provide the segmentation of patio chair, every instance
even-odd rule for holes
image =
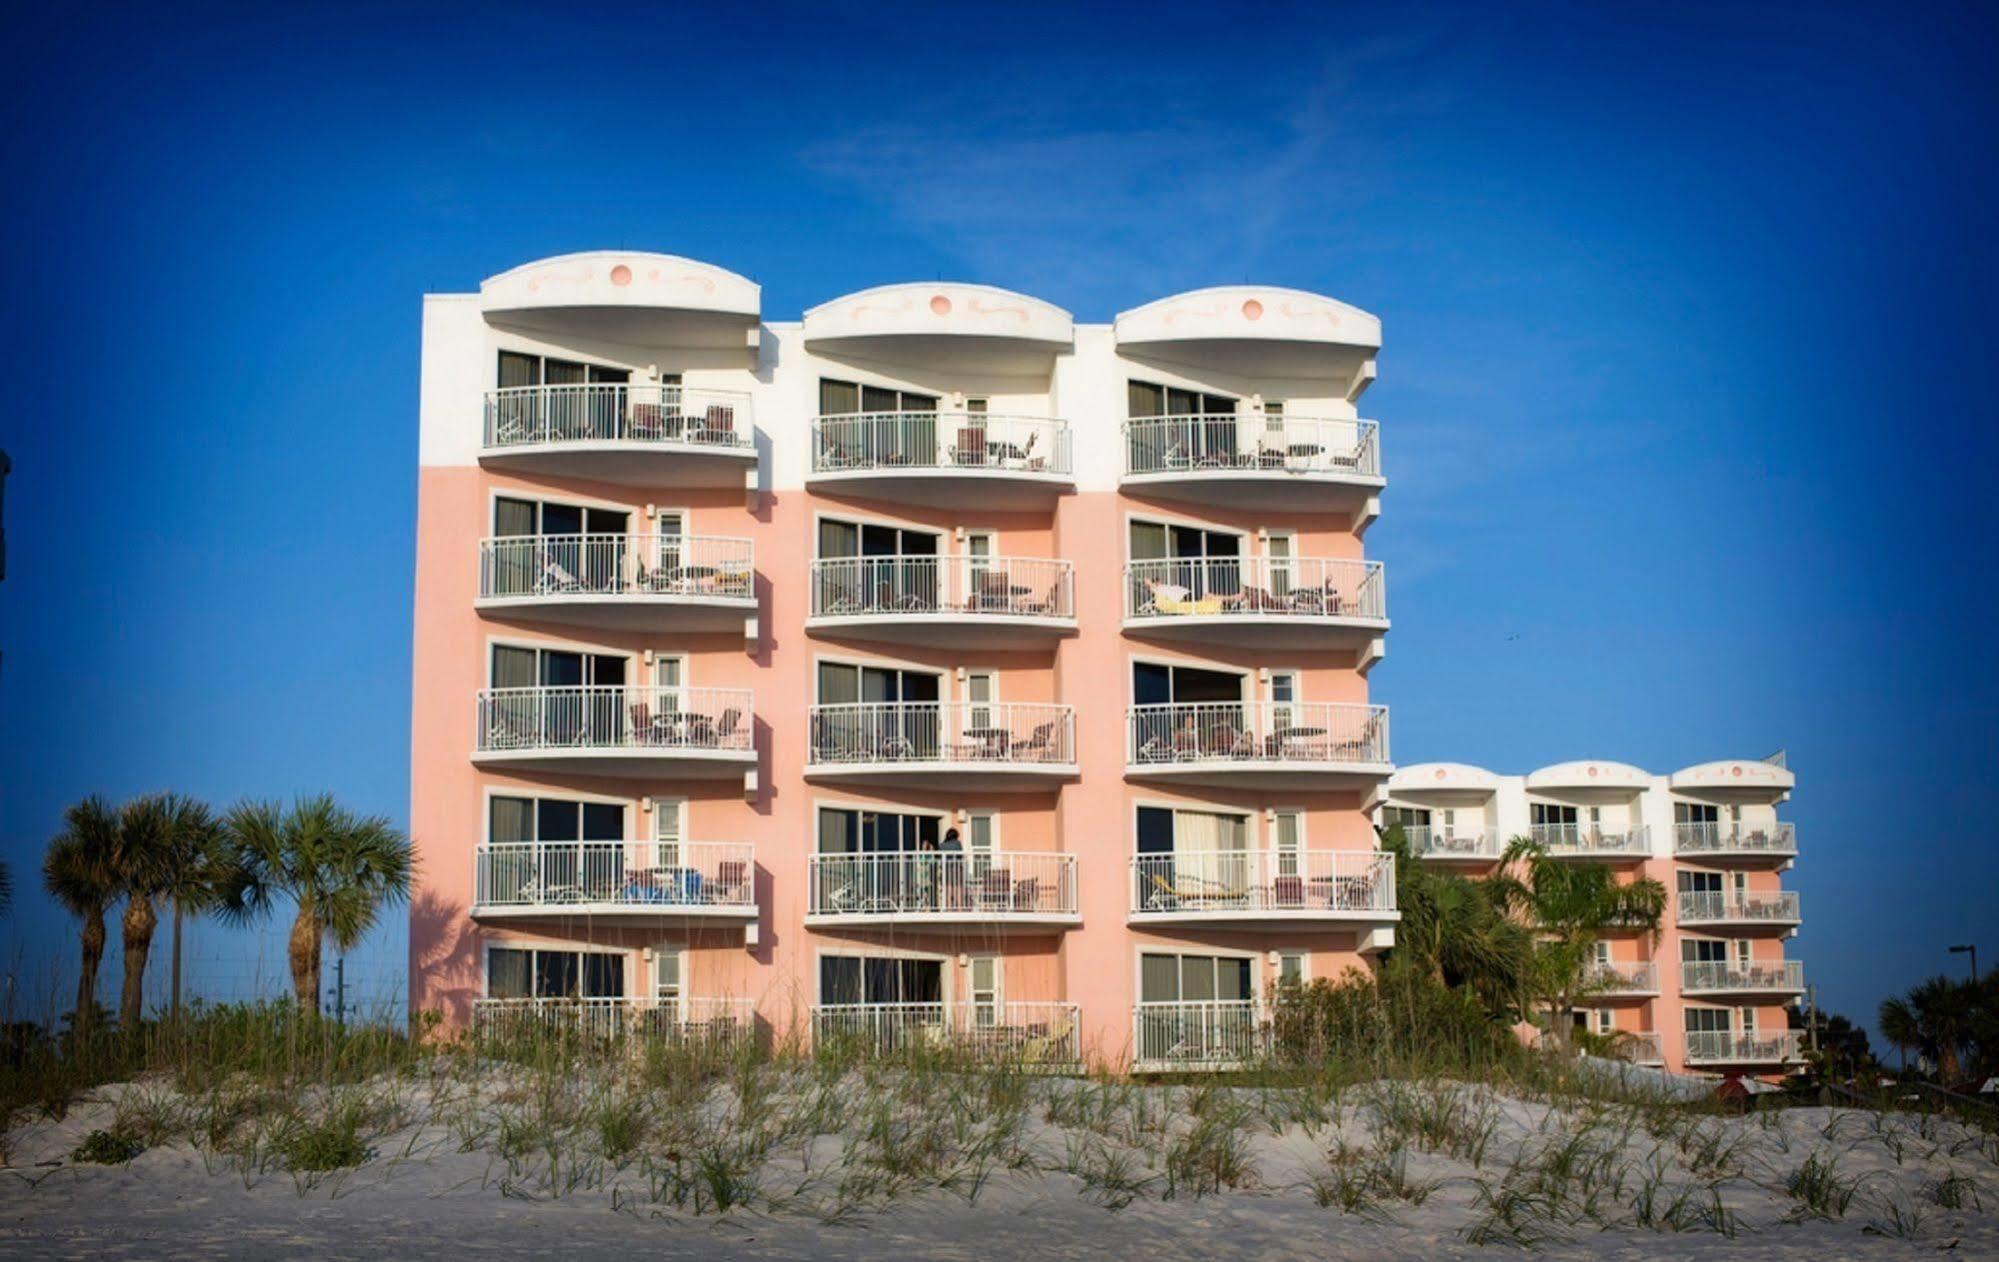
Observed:
[[[712,892],[712,901],[718,903],[740,903],[749,901],[752,891],[750,862],[738,860],[725,860],[718,863],[716,879],[709,888]]]
[[[988,459],[986,439],[986,432],[983,426],[963,426],[957,432],[956,444],[951,453],[952,463],[962,466],[984,466]]]
[[[1010,869],[995,867],[984,873],[979,883],[978,896],[980,910],[1004,910],[1010,908],[1014,890]]]
[[[543,552],[540,559],[540,572],[536,585],[538,594],[553,594],[577,592],[582,590],[584,585],[549,553]]]
[[[1028,912],[1039,910],[1040,877],[1024,877],[1013,885],[1013,910]]]
[[[1037,725],[1026,741],[1011,744],[1011,754],[1017,760],[1033,759],[1039,761],[1051,760],[1055,757],[1054,736],[1060,721],[1050,721]]]
[[[687,440],[693,443],[722,444],[733,444],[736,440],[734,425],[734,407],[722,404],[711,404],[706,409],[701,425],[688,429]]]
[[[1273,908],[1300,909],[1305,906],[1304,882],[1302,877],[1295,875],[1279,875],[1273,879],[1271,895]]]
[[[720,748],[733,747],[736,733],[743,719],[743,711],[738,707],[729,707],[724,710],[719,719],[712,727],[706,727],[702,734],[707,738],[703,743]]]

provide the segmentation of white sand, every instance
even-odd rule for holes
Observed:
[[[23,1257],[256,1257],[369,1258],[549,1251],[567,1257],[651,1256],[750,1259],[1135,1257],[1150,1262],[1228,1256],[1271,1258],[1458,1258],[1519,1252],[1467,1238],[1492,1213],[1490,1196],[1507,1187],[1526,1188],[1550,1151],[1587,1126],[1579,1115],[1517,1100],[1491,1100],[1492,1135],[1480,1164],[1427,1151],[1382,1127],[1379,1108],[1364,1091],[1349,1092],[1329,1126],[1262,1126],[1245,1138],[1249,1169],[1240,1187],[1164,1201],[1156,1141],[1134,1149],[1154,1182],[1125,1208],[1112,1211],[1064,1165],[1067,1147],[1087,1133],[1050,1124],[1035,1107],[1025,1134],[1043,1169],[993,1172],[974,1200],[930,1185],[836,1224],[822,1223],[850,1136],[823,1135],[772,1159],[758,1182],[789,1197],[785,1209],[699,1216],[648,1203],[647,1182],[634,1165],[586,1161],[582,1186],[532,1157],[511,1165],[483,1141],[467,1152],[463,1128],[430,1119],[369,1138],[374,1155],[361,1167],[312,1179],[167,1142],[124,1166],[76,1165],[69,1154],[90,1130],[111,1126],[121,1088],[108,1088],[62,1118],[17,1126],[0,1179],[0,1255]],[[1541,1257],[1681,1259],[1754,1252],[1768,1258],[1999,1257],[1999,1143],[1952,1120],[1800,1108],[1764,1117],[1709,1119],[1691,1145],[1623,1121],[1591,1131],[1605,1177],[1593,1218],[1562,1211],[1528,1214]],[[1333,1169],[1326,1153],[1339,1144],[1405,1158],[1410,1180],[1434,1186],[1419,1205],[1389,1198],[1359,1214],[1319,1206],[1310,1185]],[[1728,1211],[1733,1237],[1699,1224],[1680,1232],[1639,1227],[1632,1205],[1649,1171],[1659,1189],[1711,1187]],[[1801,1207],[1785,1182],[1811,1155],[1833,1160],[1838,1184],[1853,1186],[1852,1201],[1839,1221],[1793,1221]],[[1954,1175],[1967,1180],[1964,1209],[1937,1206],[1934,1185]],[[1700,1169],[1699,1146],[1712,1135],[1731,1155],[1724,1169]],[[1918,1216],[1913,1240],[1895,1236],[1890,1206]]]

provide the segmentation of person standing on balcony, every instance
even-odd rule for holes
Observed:
[[[953,827],[947,829],[939,848],[942,853],[941,865],[945,895],[956,905],[963,903],[965,896],[965,879],[963,859],[963,848],[958,830]]]

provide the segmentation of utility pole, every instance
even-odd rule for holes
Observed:
[[[337,1023],[344,1028],[345,992],[344,973],[345,961],[344,954],[336,958],[335,978],[332,990]]]
[[[1978,983],[1980,976],[1978,968],[1975,944],[1959,944],[1948,947],[1948,951],[1953,954],[1968,953],[1971,973],[1971,980],[1974,986]]]

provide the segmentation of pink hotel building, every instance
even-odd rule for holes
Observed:
[[[1793,851],[1773,812],[1791,777],[1770,763],[1710,764],[1661,780],[1613,763],[1575,764],[1513,780],[1458,766],[1392,767],[1386,710],[1368,703],[1367,670],[1385,651],[1385,572],[1362,547],[1384,485],[1378,429],[1355,406],[1374,376],[1380,323],[1357,308],[1300,291],[1240,285],[1173,295],[1088,326],[1041,300],[984,286],[890,285],[835,298],[791,322],[765,321],[756,284],[718,267],[666,255],[600,251],[533,262],[424,304],[411,823],[421,869],[411,917],[412,1001],[458,1025],[516,1014],[641,1025],[666,1037],[749,1031],[894,1043],[944,1038],[1044,1061],[1153,1069],[1225,1066],[1255,1052],[1261,1003],[1282,977],[1335,977],[1394,944],[1394,867],[1375,847],[1376,822],[1402,821],[1434,862],[1478,867],[1515,831],[1659,876],[1678,892],[1662,940],[1611,940],[1605,967],[1629,979],[1589,1019],[1646,1034],[1663,1064],[1773,1071],[1788,1054],[1779,1005],[1798,985],[1780,950],[1797,904],[1774,888]]]

